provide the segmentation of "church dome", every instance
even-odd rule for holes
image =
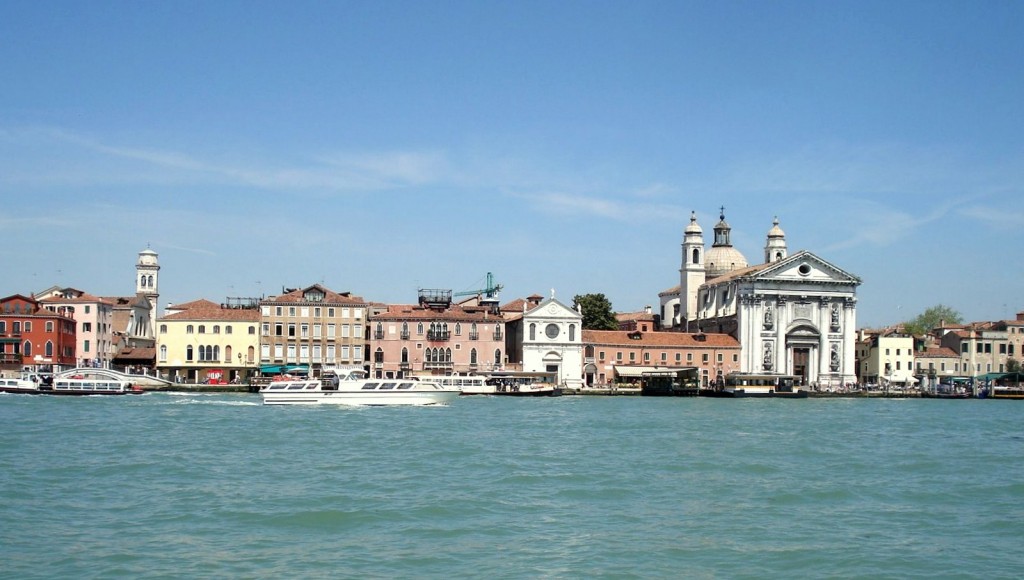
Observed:
[[[746,258],[737,250],[731,244],[730,238],[731,228],[725,220],[723,207],[720,216],[720,222],[714,226],[715,240],[712,247],[705,255],[705,272],[708,280],[724,275],[731,271],[747,267],[748,265]]]
[[[735,270],[748,267],[747,261],[743,254],[731,246],[713,246],[706,254],[705,259],[706,267],[705,267],[707,278],[710,279],[721,276]]]

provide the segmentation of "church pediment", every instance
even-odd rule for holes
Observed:
[[[542,302],[533,309],[525,313],[524,319],[542,319],[546,320],[555,319],[580,319],[581,315],[577,311],[557,300],[552,297]]]
[[[803,251],[786,258],[761,270],[753,277],[755,281],[786,282],[794,282],[859,285],[862,281],[857,277],[841,269],[810,252]]]

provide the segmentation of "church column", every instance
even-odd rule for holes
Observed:
[[[843,304],[842,311],[843,315],[842,320],[843,346],[842,353],[843,357],[842,366],[843,378],[844,382],[852,383],[856,383],[856,335],[855,331],[856,327],[856,298],[847,297]]]

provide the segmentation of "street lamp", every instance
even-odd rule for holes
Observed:
[[[239,368],[237,372],[238,374],[238,382],[241,383],[242,379],[242,356],[243,356],[241,352],[238,352],[237,355],[239,366]]]

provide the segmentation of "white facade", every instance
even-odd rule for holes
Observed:
[[[523,370],[529,372],[555,372],[557,383],[572,388],[580,388],[583,384],[581,373],[583,366],[582,327],[582,314],[552,297],[542,302],[537,306],[523,314]]]
[[[767,264],[710,287],[707,291],[720,295],[727,292],[735,297],[732,306],[735,310],[737,337],[741,345],[741,371],[746,372],[768,372],[801,376],[808,385],[835,386],[856,382],[856,289],[860,280],[809,252],[803,251],[771,264]]]
[[[673,288],[659,294],[663,310],[663,326],[681,330],[725,333],[733,335],[741,345],[741,372],[797,375],[807,385],[834,386],[856,382],[856,289],[861,280],[806,250],[789,256],[784,233],[776,217],[767,236],[763,264],[748,266],[740,253],[732,248],[729,237],[730,230],[723,211],[715,230],[715,243],[705,256],[702,231],[693,214],[684,236],[678,293],[673,296]],[[677,318],[669,308],[676,305],[680,312]]]

